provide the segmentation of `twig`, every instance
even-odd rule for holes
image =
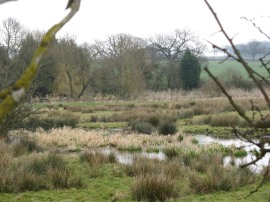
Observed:
[[[267,177],[269,174],[269,172],[270,160],[269,160],[267,168],[263,176],[263,178],[260,183],[255,190],[250,191],[250,192],[245,198],[245,199],[252,195],[253,193],[257,192],[260,188],[261,187],[262,187],[265,182]]]
[[[241,17],[241,19],[245,19],[247,21],[251,22],[254,27],[262,34],[268,38],[270,41],[270,36],[268,35],[263,31],[262,30],[259,26],[258,27],[254,21],[254,17],[253,19],[249,19],[245,17]]]

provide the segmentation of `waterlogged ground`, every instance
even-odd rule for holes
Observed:
[[[135,201],[132,190],[143,174],[143,179],[153,175],[157,179],[169,176],[170,181],[161,190],[173,185],[177,186],[177,196],[171,196],[167,201],[268,201],[269,193],[269,181],[255,193],[249,197],[245,198],[249,193],[257,187],[261,179],[259,173],[268,162],[268,156],[259,162],[255,172],[241,173],[235,165],[241,164],[254,158],[254,147],[250,146],[243,148],[247,152],[247,156],[236,157],[237,147],[245,144],[236,139],[230,139],[231,133],[230,124],[235,124],[239,127],[248,127],[238,115],[233,112],[229,104],[223,99],[212,100],[164,102],[143,102],[137,103],[133,102],[87,103],[66,103],[41,105],[36,107],[42,109],[39,118],[48,120],[55,125],[60,119],[61,125],[68,117],[73,117],[76,123],[75,128],[66,127],[58,128],[53,128],[46,130],[39,127],[33,132],[22,130],[13,131],[10,135],[10,141],[5,152],[0,149],[3,154],[0,161],[6,163],[6,167],[0,166],[0,170],[9,173],[13,170],[6,169],[9,164],[15,168],[18,162],[21,167],[27,169],[32,160],[44,155],[57,154],[67,162],[68,167],[82,178],[85,184],[83,188],[74,187],[66,188],[54,188],[53,182],[45,190],[29,191],[18,191],[0,194],[0,201]],[[177,130],[174,135],[161,134],[159,130],[164,119],[169,120],[176,125]],[[34,150],[30,152],[20,146],[20,139],[26,137],[33,139],[42,150]],[[134,120],[143,124],[143,130],[151,134],[139,133],[137,128],[132,129],[131,125]],[[219,183],[226,188],[217,190],[208,182],[218,183],[220,176],[226,178]],[[61,178],[62,174],[48,170],[49,176],[45,176],[44,180],[50,180],[52,176]],[[240,100],[240,105],[249,110],[250,101]],[[255,104],[261,107],[263,113],[267,113],[261,100],[256,100]],[[16,179],[16,174],[9,179],[0,175],[0,185],[6,180]],[[254,180],[245,179],[244,184],[232,181],[238,178],[249,178]],[[226,189],[227,181],[232,188]],[[157,184],[150,187],[151,190],[159,185]],[[29,148],[29,143],[22,146]],[[149,123],[153,124],[149,131]],[[85,155],[83,162],[81,156]],[[138,187],[143,187],[140,183]],[[209,186],[209,190],[204,188]]]
[[[247,156],[245,156],[241,158],[235,158],[233,159],[237,165],[242,165],[251,161],[257,157],[253,154],[256,149],[258,152],[258,147],[254,145],[235,138],[230,139],[216,138],[204,135],[196,135],[195,138],[200,142],[198,143],[203,145],[207,144],[212,143],[217,143],[222,145],[226,147],[230,147],[243,148],[246,152],[247,150]],[[267,153],[263,158],[256,163],[256,165],[251,165],[250,168],[255,171],[253,172],[258,172],[262,171],[263,167],[268,166],[270,157],[270,153]],[[232,157],[227,156],[224,160],[225,164],[229,163],[232,159]],[[268,147],[270,148],[269,144]]]
[[[125,174],[127,168],[121,166],[133,166],[134,162],[141,158],[143,159],[141,166],[153,161],[153,167],[157,166],[159,171],[163,169],[158,162],[163,162],[165,167],[171,165],[171,162],[166,155],[175,155],[178,159],[185,154],[194,155],[200,155],[207,152],[218,153],[233,145],[237,146],[243,144],[235,139],[220,139],[202,135],[192,136],[178,133],[174,135],[163,136],[157,135],[146,135],[134,133],[125,134],[118,131],[111,133],[105,130],[86,131],[82,129],[73,129],[65,127],[61,129],[54,129],[50,131],[45,131],[40,129],[33,133],[25,131],[17,131],[13,133],[13,137],[19,134],[27,135],[36,140],[38,144],[45,148],[44,152],[56,151],[61,155],[65,156],[72,168],[83,174],[86,184],[86,188],[77,188],[50,190],[5,194],[0,194],[0,201],[135,201],[131,194],[131,188],[134,182],[134,176],[130,176]],[[255,189],[259,182],[249,184],[230,191],[216,191],[212,193],[195,193],[189,188],[188,181],[189,171],[182,171],[180,176],[187,176],[183,178],[176,175],[176,182],[180,188],[179,194],[176,198],[172,198],[168,201],[267,201],[269,188],[265,185],[256,193],[246,199],[245,198],[251,190]],[[82,164],[78,161],[78,157],[86,151],[101,153],[107,156],[114,154],[116,158],[116,163],[102,164],[95,164],[89,167]],[[19,138],[13,138],[13,141],[19,141]],[[146,167],[142,169],[154,169]],[[171,149],[168,154],[168,148]],[[178,158],[179,153],[181,154]]]

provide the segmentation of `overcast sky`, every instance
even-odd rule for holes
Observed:
[[[222,45],[226,43],[223,37],[219,34],[211,35],[219,30],[219,29],[212,15],[205,4],[203,0],[82,0],[80,11],[76,15],[64,28],[59,34],[62,36],[67,32],[76,36],[78,43],[87,42],[91,43],[96,39],[102,40],[106,39],[108,35],[122,33],[130,34],[139,37],[145,38],[159,34],[167,34],[173,32],[174,29],[183,29],[187,28],[195,32],[200,36],[202,40],[206,39],[218,44]],[[267,40],[252,27],[251,23],[240,19],[243,15],[248,18],[256,18],[258,24],[261,25],[265,32],[270,33],[270,0],[210,0],[209,1],[218,14],[225,28],[231,36],[237,35],[235,39],[236,43],[246,42],[253,39],[262,40]],[[17,18],[25,27],[32,29],[45,30],[61,19],[67,11],[64,10],[68,0],[18,0],[18,1],[7,3],[0,5],[0,22],[9,17]]]

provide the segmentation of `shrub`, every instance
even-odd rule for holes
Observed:
[[[131,188],[132,197],[138,201],[147,200],[150,202],[160,201],[164,201],[166,200],[177,196],[178,190],[177,186],[174,180],[171,179],[171,178],[164,175],[142,175],[135,177],[134,182]]]
[[[175,123],[170,121],[165,121],[160,125],[159,132],[160,133],[164,135],[175,134],[177,132],[177,128]]]
[[[25,127],[24,121],[27,119],[32,119],[36,118],[36,112],[34,112],[31,106],[24,103],[22,104],[20,104],[13,110],[7,116],[1,123],[0,121],[0,137],[7,137],[9,131],[16,129],[22,128],[26,128]]]
[[[152,124],[145,122],[137,121],[139,122],[133,122],[129,125],[131,125],[131,129],[134,131],[136,131],[140,133],[147,134],[151,134],[154,130],[154,128]]]

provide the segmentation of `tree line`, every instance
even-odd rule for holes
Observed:
[[[167,35],[159,35],[146,39],[139,38],[128,34],[117,34],[109,36],[106,40],[89,43],[77,44],[76,39],[72,36],[67,34],[63,37],[56,38],[50,50],[42,60],[40,64],[40,68],[28,94],[35,96],[42,96],[54,94],[61,95],[68,94],[74,98],[81,98],[83,95],[101,93],[112,94],[125,98],[138,95],[142,90],[149,89],[156,91],[170,89],[178,89],[183,88],[187,90],[198,87],[197,83],[190,86],[185,84],[185,78],[195,78],[192,76],[182,76],[186,74],[181,69],[181,60],[186,52],[192,59],[203,61],[201,57],[206,48],[197,35],[191,31],[186,29],[178,29]],[[28,31],[17,19],[9,18],[2,22],[0,29],[0,88],[2,89],[13,84],[22,73],[29,62],[44,33],[41,31]],[[195,71],[196,75],[201,71]],[[190,75],[194,71],[189,71]]]
[[[243,58],[244,58],[247,60],[252,60],[254,61],[266,56],[269,57],[270,47],[270,42],[268,41],[259,41],[255,39],[248,41],[247,43],[235,44],[235,46],[241,54]],[[215,57],[221,54],[226,56],[223,51],[217,49],[213,49],[214,57]],[[226,45],[224,47],[230,54],[235,55],[234,51],[231,46]]]

